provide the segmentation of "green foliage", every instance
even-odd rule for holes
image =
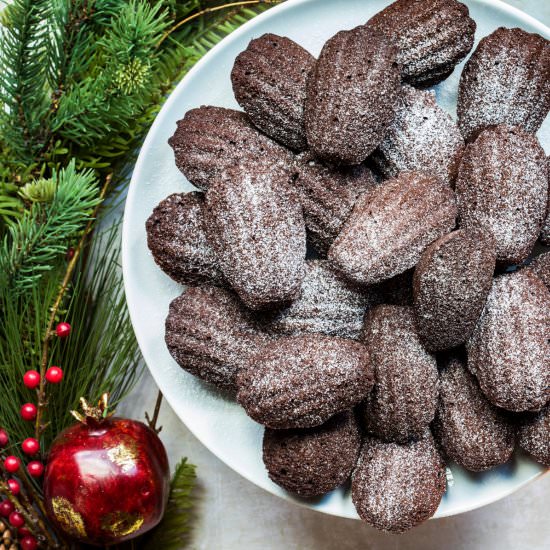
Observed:
[[[99,202],[99,192],[94,175],[91,171],[78,173],[75,169],[75,163],[71,162],[68,166],[51,177],[57,189],[50,204],[35,202],[9,230],[0,244],[0,290],[10,291],[15,296],[36,286],[45,272],[51,270],[60,256],[66,252],[69,239],[81,230],[90,217],[92,210]]]
[[[74,329],[67,340],[53,339],[48,365],[61,365],[64,371],[63,383],[49,388],[45,420],[50,423],[43,434],[42,448],[47,450],[54,436],[75,421],[68,411],[78,408],[78,400],[82,395],[94,403],[104,391],[110,391],[113,406],[132,388],[141,371],[138,350],[125,302],[122,277],[119,268],[120,238],[117,226],[96,237],[92,247],[79,263],[78,270],[80,274],[71,286],[59,314],[58,321],[68,321]],[[0,384],[3,395],[9,395],[0,408],[0,425],[9,431],[12,444],[20,442],[34,433],[34,425],[20,421],[19,410],[21,403],[37,401],[35,393],[25,388],[21,382],[24,372],[30,369],[40,370],[42,344],[50,313],[46,304],[52,304],[59,290],[59,282],[64,266],[48,271],[31,291],[17,298],[5,290],[0,292]],[[12,450],[19,454],[19,445]]]
[[[175,470],[171,483],[170,495],[163,520],[151,533],[147,535],[138,547],[144,550],[154,550],[162,548],[164,550],[180,550],[187,539],[190,529],[190,510],[193,505],[192,493],[195,486],[196,475],[195,466],[187,463],[187,459],[185,458],[180,461]]]
[[[48,18],[49,3],[45,0],[16,0],[4,11],[3,18],[4,27],[0,37],[0,101],[3,107],[0,111],[0,136],[3,146],[12,157],[15,165],[35,162],[37,152],[43,145],[42,140],[44,128],[42,124],[49,104],[47,93],[44,87],[44,77],[46,66],[44,59],[45,45],[47,41],[48,28],[40,22]]]

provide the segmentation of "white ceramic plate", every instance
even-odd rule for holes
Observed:
[[[169,194],[193,189],[176,167],[172,151],[166,142],[175,130],[177,120],[182,118],[187,110],[206,104],[238,108],[232,93],[230,74],[234,59],[248,44],[250,40],[267,32],[288,36],[317,56],[325,41],[339,30],[351,28],[363,23],[391,2],[387,0],[290,0],[259,16],[233,33],[204,57],[179,84],[166,103],[149,131],[135,167],[126,204],[123,233],[123,269],[127,298],[134,328],[145,360],[155,380],[176,414],[206,447],[229,466],[250,481],[274,494],[323,512],[344,517],[357,518],[348,490],[339,489],[313,502],[296,499],[271,482],[266,474],[261,457],[262,427],[250,420],[239,406],[181,369],[170,356],[164,344],[164,323],[170,301],[182,292],[182,288],[161,272],[154,262],[147,248],[144,224],[154,207]],[[543,473],[543,469],[527,457],[518,455],[506,465],[481,475],[474,475],[456,466],[451,467],[453,479],[436,515],[440,517],[456,514],[479,507],[502,498]],[[517,26],[550,38],[550,29],[523,13],[497,0],[464,0],[477,24],[476,40],[500,26],[513,27]],[[436,88],[439,103],[454,115],[458,80],[463,67],[459,66],[449,78]],[[547,153],[550,149],[550,119],[538,133]]]

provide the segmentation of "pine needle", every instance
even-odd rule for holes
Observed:
[[[139,547],[143,550],[180,550],[187,541],[190,531],[191,510],[193,506],[192,494],[196,481],[195,466],[187,463],[187,459],[183,458],[176,467],[171,483],[170,495],[163,520],[151,533],[147,535]]]

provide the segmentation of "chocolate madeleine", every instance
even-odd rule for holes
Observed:
[[[550,293],[541,280],[529,270],[522,270],[502,275],[495,279],[487,300],[485,308],[467,345],[468,355],[468,367],[477,378],[484,393],[494,405],[512,411],[537,411],[550,402],[550,316]]]
[[[283,173],[289,177],[292,172],[293,156],[289,151],[254,128],[246,114],[235,110],[211,106],[203,106],[187,112],[183,118],[177,122],[177,129],[168,142],[174,151],[176,165],[188,180],[200,190],[207,190],[213,180],[218,179],[229,169],[243,163],[259,169],[269,169]]]
[[[335,164],[358,164],[364,161],[381,141],[396,112],[398,98],[401,92],[400,79],[400,66],[396,63],[397,49],[376,31],[360,26],[348,31],[341,31],[326,42],[308,80],[305,113],[305,123],[308,144],[312,151],[320,158]]]
[[[546,210],[548,187],[546,159],[544,152],[537,139],[517,126],[498,126],[482,132],[474,143],[468,145],[463,156],[456,182],[456,190],[459,213],[459,224],[461,228],[482,227],[491,232],[495,239],[498,262],[502,264],[520,263],[528,257],[540,233]]]
[[[546,252],[536,257],[533,261],[528,267],[535,274],[539,277],[550,291],[550,252]]]
[[[438,408],[433,426],[435,438],[446,456],[470,471],[478,472],[487,470],[507,462],[513,453],[515,440],[513,426],[507,419],[504,414],[486,399],[475,378],[458,358],[451,358],[446,364],[440,375],[440,392]]]
[[[546,407],[538,413],[526,415],[522,420],[517,434],[519,447],[527,452],[538,462],[550,469],[550,407]]]
[[[398,48],[398,61],[402,66],[402,77],[405,82],[415,86],[427,86],[435,84],[447,78],[453,71],[455,66],[466,56],[473,46],[476,24],[469,14],[467,6],[455,0],[397,0],[368,21],[367,26],[381,31],[391,40],[395,42]]]
[[[303,209],[309,239],[316,251],[323,256],[327,255],[328,250],[349,216],[359,196],[378,185],[371,170],[364,165],[349,167],[331,168],[324,166],[308,152],[298,156],[296,160],[296,171],[294,183],[294,187]]]
[[[550,157],[547,157],[547,165],[549,188],[549,192],[546,217],[541,231],[540,237],[540,241],[546,246],[550,246]]]
[[[518,28],[509,29],[500,27],[488,36],[482,39],[466,64],[461,75],[457,105],[458,123],[464,138],[471,141],[484,129],[500,124],[519,125],[527,132],[534,133],[539,129],[550,108],[550,42],[538,34],[532,34]]]
[[[349,411],[333,417],[321,426],[307,429],[279,430],[265,429],[263,440],[263,461],[272,481],[286,490],[302,497],[313,497],[325,494],[339,487],[348,479],[356,464],[361,445],[361,436],[353,412]]]
[[[246,49],[237,56],[231,75],[233,90],[237,101],[249,116],[253,123],[267,135],[294,150],[304,150],[307,146],[304,124],[304,106],[306,95],[306,80],[315,62],[315,58],[302,47],[288,38],[270,34],[265,34],[251,41]]]
[[[146,222],[147,243],[155,261],[164,272],[176,281],[182,284],[196,284],[207,283],[221,285],[225,285],[225,279],[221,271],[217,257],[206,236],[203,225],[204,211],[204,196],[200,193],[192,192],[171,195],[159,203]]]
[[[269,339],[259,331],[251,312],[244,307],[233,292],[226,289],[210,286],[188,287],[183,294],[171,302],[166,323],[165,341],[171,355],[182,368],[194,375],[223,389],[236,391],[236,375],[248,356],[253,353]]]
[[[223,177],[214,182],[206,194],[206,226],[207,234],[217,254],[223,273],[244,303],[252,309],[263,309],[283,304],[292,300],[299,294],[304,273],[306,249],[306,232],[301,208],[292,195],[286,181],[279,173],[246,165],[236,169],[228,170]]]
[[[361,422],[367,432],[383,440],[404,442],[414,437],[419,437],[429,426],[434,417],[437,405],[439,383],[436,358],[423,348],[415,329],[413,309],[409,307],[382,305],[370,311],[366,317],[363,338],[366,346],[369,350],[375,374],[375,384],[373,390],[365,399],[361,416]]]
[[[395,276],[415,266],[426,247],[437,238],[448,233],[454,228],[457,211],[453,191],[437,178],[421,172],[403,172],[396,178],[390,180],[361,196],[356,203],[353,211],[329,251],[328,256],[344,274],[354,281],[364,284],[373,284]]]
[[[405,85],[395,119],[390,125],[384,139],[373,154],[372,159],[379,170],[386,178],[397,176],[400,172],[410,170],[419,170],[431,173],[450,185],[454,183],[464,146],[464,142],[457,126],[450,116],[437,105],[434,92],[418,90]]]
[[[368,351],[363,345],[348,339],[318,335],[305,335],[294,337],[282,337],[266,345],[250,358],[247,365],[238,375],[238,400],[249,416],[257,422],[273,429],[306,428],[319,426],[336,414],[350,409],[364,398],[370,391],[374,381]]]
[[[348,280],[333,268],[327,260],[311,260],[306,263],[306,272],[302,285],[301,294],[290,306],[275,313],[268,326],[271,331],[281,334],[296,335],[311,333],[316,333],[354,339],[358,338],[362,330],[364,314],[370,307],[380,302],[381,298],[377,290],[371,287],[359,287]]]
[[[494,240],[491,234],[479,228],[472,228],[455,231],[437,240],[426,249],[416,267],[414,275],[413,288],[416,328],[425,347],[430,350],[437,351],[455,347],[465,342],[470,336],[478,320],[491,287],[496,260],[496,253]]]
[[[406,531],[429,519],[435,513],[446,490],[445,466],[435,446],[432,435],[427,431],[421,439],[404,444],[388,443],[372,438],[367,438],[363,445],[358,464],[352,475],[352,500],[361,519],[377,529],[398,533]]]

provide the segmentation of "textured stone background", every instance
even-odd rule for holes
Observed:
[[[383,534],[357,521],[332,517],[293,505],[258,488],[235,473],[208,451],[186,428],[164,402],[160,418],[163,429],[161,436],[168,450],[172,465],[183,455],[198,466],[198,482],[196,518],[189,548],[196,550],[408,550],[416,549],[429,550],[541,550],[550,548],[550,475],[546,476],[507,498],[481,509],[455,517],[430,521],[409,533],[397,536]],[[152,410],[157,391],[153,379],[147,373],[132,399],[127,400],[120,412],[140,418],[144,410]],[[550,26],[550,0],[506,0],[511,4],[529,13]]]

